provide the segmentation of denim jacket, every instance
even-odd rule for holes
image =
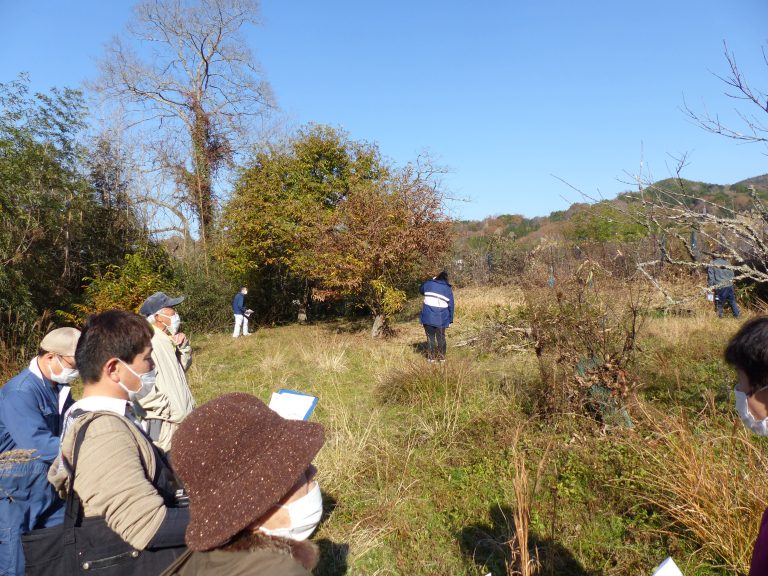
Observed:
[[[72,402],[68,386],[49,382],[41,375],[36,358],[31,361],[30,367],[23,370],[4,385],[0,391],[0,452],[18,449],[37,449],[36,457],[48,463],[52,462],[58,454],[62,420],[61,415]],[[60,407],[60,398],[62,394],[66,394],[66,401]]]

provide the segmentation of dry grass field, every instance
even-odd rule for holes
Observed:
[[[259,329],[252,337],[234,340],[228,335],[194,335],[195,361],[190,373],[193,390],[199,404],[227,391],[248,391],[267,401],[272,390],[287,388],[315,394],[321,399],[312,418],[326,426],[327,441],[317,460],[327,514],[314,538],[324,553],[316,574],[468,574],[546,574],[603,575],[646,574],[671,554],[687,576],[745,573],[766,493],[765,444],[744,432],[732,407],[732,375],[720,358],[722,346],[739,325],[734,319],[719,320],[704,304],[687,316],[646,316],[634,366],[640,386],[625,401],[632,427],[608,426],[583,409],[543,415],[536,410],[540,394],[546,394],[533,346],[520,346],[501,352],[476,336],[498,321],[500,309],[508,318],[525,306],[525,294],[514,288],[457,290],[456,323],[448,330],[449,348],[446,365],[428,365],[423,356],[423,332],[417,320],[418,302],[410,303],[395,325],[396,336],[384,341],[371,341],[365,323],[333,322]]]

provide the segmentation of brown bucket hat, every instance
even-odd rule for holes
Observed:
[[[171,454],[174,468],[184,483],[190,499],[190,520],[186,532],[186,543],[191,550],[202,551],[219,547],[265,514],[283,498],[310,464],[324,442],[324,429],[319,423],[284,419],[255,397],[245,393],[231,393],[210,401],[194,411],[183,421],[174,435]]]

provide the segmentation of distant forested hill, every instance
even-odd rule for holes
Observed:
[[[574,226],[574,219],[578,220],[588,210],[594,210],[596,206],[586,203],[575,203],[566,210],[555,211],[546,216],[530,218],[515,214],[493,215],[479,221],[466,220],[454,222],[457,244],[471,246],[485,243],[489,237],[496,237],[517,240],[533,240],[546,235],[564,234]],[[752,186],[759,197],[768,201],[768,173],[743,180],[730,185],[721,185],[689,180],[666,179],[657,182],[653,185],[660,190],[680,191],[681,184],[690,196],[690,205],[694,206],[704,200],[739,210],[749,205]],[[628,191],[619,195],[614,199],[601,202],[599,205],[621,207],[636,198],[636,192]]]

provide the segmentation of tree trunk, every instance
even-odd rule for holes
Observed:
[[[373,326],[371,332],[371,338],[380,338],[386,336],[389,332],[389,327],[388,322],[384,314],[376,314],[374,320]]]
[[[213,221],[213,207],[212,170],[210,154],[210,137],[208,119],[201,108],[196,114],[194,128],[191,135],[193,147],[192,166],[192,180],[189,184],[191,200],[199,219],[200,237],[207,252]]]

